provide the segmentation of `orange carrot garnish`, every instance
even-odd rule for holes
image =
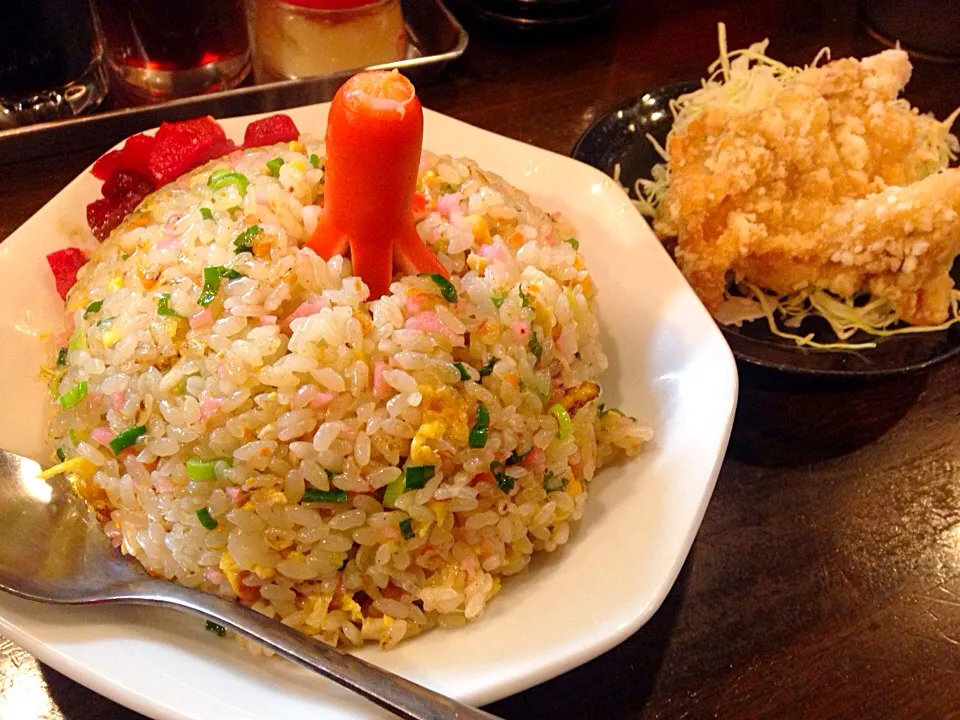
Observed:
[[[338,91],[330,108],[326,137],[324,207],[317,228],[305,244],[325,259],[350,250],[354,273],[368,285],[371,299],[376,299],[388,292],[394,266],[407,273],[448,273],[416,232],[413,211],[413,203],[422,146],[423,124],[422,108],[412,83],[398,72],[370,71],[354,75]]]

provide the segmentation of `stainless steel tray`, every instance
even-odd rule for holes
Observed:
[[[93,147],[108,147],[133,134],[157,126],[163,121],[174,121],[205,115],[225,117],[271,111],[328,101],[352,71],[314,78],[268,83],[171,101],[155,105],[124,108],[77,118],[33,125],[0,132],[0,164]],[[426,83],[437,76],[449,63],[462,55],[467,47],[468,34],[439,0],[401,0],[412,51],[407,59],[377,67],[400,69],[415,82]]]

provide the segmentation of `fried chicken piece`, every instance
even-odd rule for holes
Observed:
[[[669,138],[670,180],[655,227],[660,237],[677,236],[677,259],[684,274],[708,308],[715,313],[723,303],[731,270],[736,282],[746,281],[783,295],[812,287],[825,288],[847,298],[865,290],[888,299],[906,322],[928,324],[946,319],[952,285],[947,274],[960,246],[960,180],[955,170],[929,177],[946,166],[947,127],[929,115],[921,115],[897,96],[910,77],[911,67],[905,52],[892,49],[861,61],[844,59],[801,71],[757,110],[737,111],[720,106],[710,107],[673,132]]]

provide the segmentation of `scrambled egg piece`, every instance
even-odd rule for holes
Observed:
[[[238,596],[242,597],[242,592],[246,590],[239,582],[239,575],[240,569],[233,559],[230,551],[225,551],[220,559],[219,568],[225,575],[234,591]]]
[[[347,611],[350,615],[351,620],[355,622],[364,622],[365,620],[360,605],[354,600],[352,592],[350,595],[345,594],[342,598],[340,602],[341,609]]]
[[[304,624],[309,635],[314,635],[321,632],[323,623],[327,617],[332,596],[326,595],[317,595],[304,598],[303,610],[305,611],[305,617]]]
[[[417,464],[437,464],[439,457],[434,449],[427,442],[447,437],[453,442],[466,443],[468,434],[467,407],[456,391],[448,387],[437,388],[430,386],[422,386],[420,390],[423,397],[421,404],[422,422],[411,443],[410,460]]]
[[[566,409],[570,417],[574,417],[580,409],[598,397],[600,393],[600,385],[593,381],[589,380],[581,383],[577,386],[569,391],[559,400],[559,404]]]
[[[117,344],[122,338],[121,333],[112,329],[108,329],[103,333],[102,338],[103,345],[108,348],[110,348]]]
[[[447,427],[442,421],[422,423],[418,429],[411,443],[410,460],[417,465],[434,464],[439,463],[439,455],[427,444],[430,439],[440,439],[444,437]]]
[[[449,511],[448,504],[445,502],[435,500],[431,500],[428,505],[433,512],[437,520],[438,527],[443,527]],[[425,529],[429,527],[428,524]]]
[[[469,215],[464,218],[472,224],[473,235],[476,242],[480,245],[490,243],[492,239],[488,224],[484,218],[478,215]]]
[[[219,564],[219,568],[226,576],[232,588],[241,600],[251,603],[256,601],[259,597],[259,589],[248,586],[240,582],[241,574],[245,572],[235,561],[229,551],[224,551]],[[268,579],[276,573],[272,568],[255,565],[254,572],[262,579]]]
[[[259,505],[264,504],[274,506],[286,504],[288,500],[284,492],[276,488],[260,488],[252,492],[249,500],[240,507],[244,510],[254,512]]]
[[[487,259],[474,253],[470,253],[467,258],[467,264],[470,269],[479,274],[482,274],[483,272],[490,263]]]

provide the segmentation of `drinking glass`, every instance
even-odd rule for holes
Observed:
[[[0,30],[0,131],[33,123],[72,117],[95,108],[102,101],[107,89],[107,81],[102,62],[102,54],[88,0],[32,0],[28,2],[6,2]]]
[[[133,96],[149,100],[162,100],[232,88],[240,84],[250,71],[250,54],[243,0],[94,0],[103,35],[108,65],[113,73]]]

